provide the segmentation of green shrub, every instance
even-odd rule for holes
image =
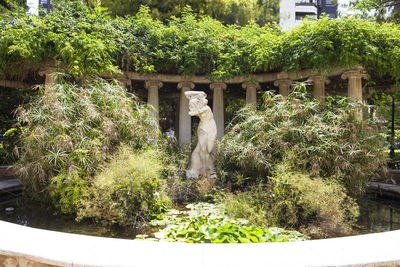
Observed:
[[[286,172],[270,177],[270,184],[262,186],[255,186],[250,190],[234,194],[230,194],[223,200],[227,213],[234,217],[247,218],[251,224],[266,226],[283,226],[298,229],[302,232],[317,238],[331,236],[336,236],[350,233],[355,222],[359,214],[357,204],[352,198],[347,196],[345,188],[341,185],[334,181],[325,180],[318,177],[311,178],[306,174]]]
[[[198,201],[204,198],[204,195],[201,190],[201,181],[195,180],[190,180],[186,179],[186,170],[188,169],[191,152],[193,149],[194,141],[191,145],[181,146],[175,139],[162,139],[161,146],[160,146],[163,151],[162,159],[163,163],[163,171],[162,175],[167,184],[166,191],[167,194],[175,204],[179,204]]]
[[[93,218],[97,221],[105,224],[130,225],[137,226],[141,223],[153,219],[165,211],[165,205],[168,204],[168,200],[163,191],[163,185],[159,179],[163,168],[158,152],[154,150],[146,150],[135,152],[126,147],[122,147],[104,168],[105,169],[95,176],[91,185],[81,203],[81,207],[78,214],[78,219],[89,218]]]
[[[282,32],[276,24],[267,24],[261,27],[254,23],[241,27],[229,26],[206,16],[197,16],[186,9],[180,18],[171,17],[166,24],[152,18],[149,8],[143,6],[134,17],[110,17],[106,10],[100,7],[91,8],[80,1],[53,0],[53,11],[45,16],[33,16],[22,10],[0,14],[0,72],[13,77],[17,76],[25,78],[30,71],[36,72],[39,68],[54,62],[59,71],[68,73],[78,79],[90,75],[100,75],[111,72],[116,73],[118,69],[142,72],[172,73],[190,76],[203,74],[219,80],[252,73],[284,71],[296,71],[309,68],[325,73],[335,67],[347,68],[360,65],[375,76],[383,77],[387,76],[396,80],[400,79],[399,45],[400,41],[400,27],[394,24],[384,23],[380,24],[350,17],[337,19],[325,17],[315,21],[307,21],[289,31]]]
[[[358,213],[358,209],[354,199],[362,194],[365,190],[366,183],[377,177],[386,167],[386,155],[384,145],[385,135],[380,133],[380,122],[376,121],[358,119],[361,108],[358,103],[342,97],[328,97],[325,104],[309,98],[304,92],[306,88],[299,86],[287,97],[266,93],[260,110],[253,111],[247,107],[237,113],[230,130],[224,137],[219,147],[220,151],[218,162],[219,176],[239,192],[234,195],[228,194],[225,200],[225,206],[229,214],[236,217],[245,218],[257,225],[269,226],[273,225],[286,226],[302,229],[311,235],[318,237],[349,233]]]
[[[129,96],[125,90],[116,84],[103,81],[97,81],[88,87],[83,88],[64,83],[45,90],[40,94],[26,107],[19,110],[18,118],[23,126],[21,136],[18,161],[14,166],[27,188],[27,192],[34,197],[41,199],[53,198],[53,203],[60,201],[63,211],[75,212],[77,200],[68,199],[72,193],[74,199],[80,195],[82,185],[90,184],[93,175],[98,172],[120,144],[126,144],[136,150],[155,144],[158,138],[158,129],[153,116],[145,105],[141,105],[134,96]],[[66,207],[67,203],[71,203],[72,207]]]
[[[305,173],[325,179],[333,179],[344,185],[348,194],[357,195],[363,192],[365,184],[376,177],[385,168],[386,162],[384,148],[384,135],[380,133],[380,123],[369,120],[360,120],[357,115],[358,104],[346,98],[327,98],[327,103],[323,104],[315,100],[308,98],[306,94],[301,93],[302,88],[298,88],[299,91],[294,92],[287,98],[267,92],[264,96],[264,102],[260,110],[254,111],[247,108],[240,111],[232,124],[231,130],[226,134],[220,144],[219,169],[229,179],[243,180],[249,182],[268,182],[268,176],[274,176],[274,168],[283,162],[290,163],[289,170]]]
[[[8,153],[4,148],[2,143],[0,143],[0,165],[5,165],[6,163],[6,158]]]
[[[50,193],[50,197],[52,201],[53,207],[58,211],[64,214],[69,214],[74,215],[77,211],[83,196],[88,189],[89,183],[87,178],[79,174],[77,170],[72,168],[68,170],[68,171],[64,169],[59,172],[57,176],[56,176],[51,179],[51,183],[49,187]]]
[[[0,148],[1,152],[0,153],[4,156],[0,156],[3,160],[4,165],[5,164],[13,164],[17,159],[18,153],[17,148],[19,144],[20,141],[19,136],[23,128],[19,127],[9,128],[3,135],[2,148]]]

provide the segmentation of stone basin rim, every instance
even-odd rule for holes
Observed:
[[[6,222],[0,220],[0,265],[8,266],[4,263],[18,264],[22,266],[148,266],[255,266],[400,266],[400,252],[398,248],[400,241],[400,230],[388,232],[336,238],[282,243],[222,244],[198,244],[159,242],[98,237],[67,233],[38,229]]]

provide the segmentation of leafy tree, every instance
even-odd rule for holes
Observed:
[[[7,0],[0,0],[0,14],[5,12],[13,10],[20,6],[25,7],[26,7],[26,0],[13,0],[15,1]]]
[[[161,20],[165,22],[172,16],[180,16],[187,6],[190,6],[194,13],[204,15],[208,15],[226,24],[236,24],[243,25],[247,24],[250,20],[254,20],[258,23],[262,25],[268,22],[277,21],[279,18],[279,0],[250,0],[246,1],[242,0],[169,0],[162,1],[152,0],[102,0],[101,2],[102,6],[107,7],[115,15],[132,15],[137,13],[142,5],[148,6],[150,9],[153,17]]]
[[[351,4],[353,4],[353,9],[360,12],[359,16],[363,18],[370,18],[379,22],[391,22],[400,23],[400,0],[357,0]]]

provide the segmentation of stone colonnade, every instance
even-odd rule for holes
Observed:
[[[208,81],[210,88],[213,92],[213,105],[212,109],[217,126],[218,137],[221,138],[224,133],[224,91],[227,87],[227,83],[241,83],[246,92],[246,103],[250,105],[255,109],[257,104],[257,89],[261,88],[259,82],[265,82],[255,79],[249,80],[226,82],[214,82]],[[179,144],[186,144],[191,142],[191,118],[189,115],[188,99],[185,97],[184,92],[195,89],[195,81],[185,80],[177,83],[177,89],[180,90],[179,113]],[[342,79],[348,79],[347,96],[363,101],[362,82],[362,78],[367,78],[361,67],[355,67],[355,68],[338,72]],[[148,94],[148,104],[154,108],[154,116],[159,119],[159,89],[163,86],[163,82],[169,81],[173,78],[164,78],[167,80],[153,78],[147,79],[143,77]],[[290,93],[290,88],[294,80],[293,76],[288,73],[279,73],[274,76],[268,76],[269,81],[273,81],[274,85],[279,88],[279,94],[286,96]],[[329,79],[325,76],[321,75],[308,75],[308,81],[313,83],[313,96],[321,101],[324,101],[325,95],[325,84],[329,83]],[[55,83],[55,74],[50,72],[46,72],[45,88]],[[117,78],[122,86],[126,87],[130,83],[130,79],[122,79]],[[201,83],[208,82],[203,77]],[[183,77],[177,76],[180,80]]]

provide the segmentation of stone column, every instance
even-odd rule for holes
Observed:
[[[148,91],[148,104],[154,107],[154,115],[158,121],[159,117],[159,91],[158,91],[163,85],[163,83],[159,81],[154,80],[150,80],[145,82],[145,86]]]
[[[279,94],[281,94],[283,96],[288,96],[290,92],[290,87],[292,84],[292,80],[290,79],[277,79],[279,80],[275,80],[274,85],[275,86],[279,88]]]
[[[42,76],[44,75],[45,77],[45,83],[44,85],[45,89],[51,87],[55,85],[57,81],[56,80],[57,72],[56,74],[52,68],[46,68],[44,69],[39,71],[39,75]]]
[[[45,89],[53,86],[56,85],[56,73],[51,73],[49,72],[45,74]]]
[[[253,109],[256,109],[257,105],[257,89],[260,89],[260,86],[258,82],[256,83],[246,82],[242,84],[242,86],[245,90],[246,88],[246,104],[250,104],[253,105]]]
[[[362,67],[357,67],[355,68],[347,71],[342,74],[341,77],[343,79],[348,79],[348,97],[354,98],[361,101],[363,100],[362,91],[362,78],[366,79],[366,74],[362,72]]]
[[[359,66],[347,71],[342,74],[341,77],[343,79],[348,79],[348,97],[356,99],[360,101],[363,101],[362,80],[362,78],[367,79],[366,74],[362,72],[362,67]],[[363,112],[361,108],[358,108],[354,111],[356,112],[356,116],[361,120],[363,117]]]
[[[312,82],[314,86],[313,91],[313,96],[320,101],[323,102],[325,101],[325,84],[327,84],[331,81],[324,76],[318,75],[313,75],[307,80]]]
[[[224,110],[225,112],[224,103],[224,96],[223,92],[227,87],[228,86],[224,83],[213,83],[209,86],[213,91],[213,113],[214,117],[217,127],[217,136],[219,139],[223,137],[224,133]]]
[[[191,118],[189,114],[189,101],[184,94],[184,92],[189,91],[193,89],[195,85],[191,82],[181,82],[179,83],[178,84],[178,89],[180,89],[180,97],[179,118],[179,143],[182,145],[187,144],[191,142]]]

